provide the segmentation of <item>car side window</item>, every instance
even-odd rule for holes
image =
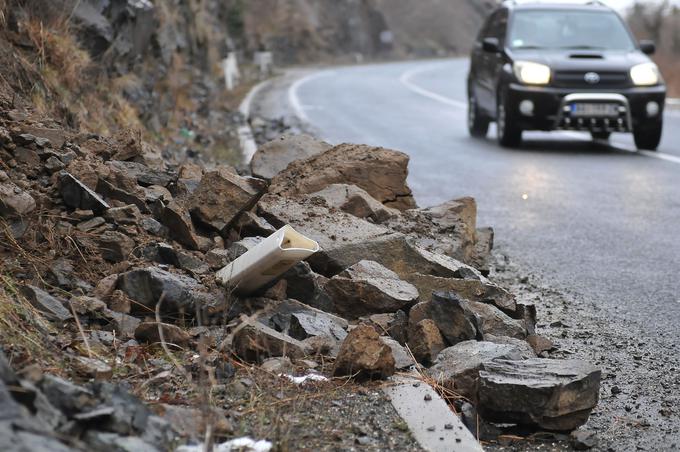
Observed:
[[[501,46],[503,46],[505,42],[507,32],[508,20],[508,10],[500,10],[494,15],[493,20],[490,25],[489,33],[488,37],[493,37],[498,39]]]
[[[483,41],[485,38],[492,37],[493,25],[499,12],[497,11],[487,18],[487,19],[479,34],[478,39],[479,42]]]

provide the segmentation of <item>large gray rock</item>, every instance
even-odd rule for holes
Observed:
[[[286,168],[292,162],[298,160],[303,160],[331,149],[331,145],[322,141],[317,140],[311,136],[302,134],[304,135],[284,135],[277,139],[264,144],[257,149],[250,163],[251,172],[254,176],[266,179],[271,179],[277,174]]]
[[[220,167],[215,171],[210,172],[204,175],[199,185],[188,199],[187,207],[195,220],[225,235],[227,230],[241,213],[253,207],[262,193],[265,187],[261,180],[241,177],[224,167]]]
[[[122,291],[130,298],[138,303],[133,305],[133,310],[147,314],[148,310],[141,307],[151,308],[152,312],[163,295],[163,312],[175,312],[182,310],[189,314],[195,313],[197,308],[209,307],[217,302],[204,286],[194,279],[188,276],[176,274],[154,267],[140,268],[119,275],[116,284],[116,288]]]
[[[398,210],[389,208],[384,205],[372,197],[364,190],[354,185],[338,184],[332,184],[324,189],[309,196],[323,198],[329,207],[336,208],[359,218],[370,219],[376,223],[381,223],[386,221],[391,218],[400,214]]]
[[[267,358],[273,357],[286,356],[296,359],[304,358],[310,351],[309,347],[300,341],[277,331],[259,322],[248,322],[241,325],[239,329],[235,332],[233,340],[233,349],[236,354],[243,359],[249,362],[260,362]]]
[[[322,289],[329,279],[313,271],[307,262],[304,261],[297,264],[285,273],[281,278],[287,282],[287,294],[290,298],[301,301],[309,305],[314,305],[325,310],[331,309],[329,305],[321,306],[315,304],[315,300],[321,295]]]
[[[490,342],[470,340],[459,343],[440,352],[428,372],[430,376],[446,387],[471,400],[476,400],[479,377],[479,373],[482,368],[483,364],[498,358],[513,360],[529,359],[522,349],[508,344],[498,344]]]
[[[29,285],[21,287],[21,292],[26,298],[36,309],[44,314],[51,320],[65,321],[70,319],[73,317],[71,313],[64,305],[65,303],[41,289],[34,286]]]
[[[65,204],[71,208],[85,210],[91,210],[95,212],[102,212],[110,207],[100,196],[75,177],[66,171],[59,172],[59,189]]]
[[[365,324],[361,324],[352,330],[345,339],[342,344],[335,363],[334,372],[335,376],[356,376],[360,378],[371,378],[386,379],[395,373],[395,361],[392,350],[380,337],[373,327]]]
[[[470,301],[467,305],[478,317],[480,321],[480,330],[485,337],[488,334],[496,336],[506,336],[519,339],[523,339],[527,337],[527,330],[522,321],[513,319],[492,305],[488,304]]]
[[[429,314],[440,330],[442,334],[450,344],[454,345],[460,342],[469,340],[482,338],[480,321],[476,314],[471,310],[467,302],[459,298],[452,292],[435,292],[429,305]]]
[[[480,412],[484,418],[493,422],[524,424],[550,430],[568,431],[576,429],[587,421],[591,412],[598,403],[601,372],[597,367],[582,361],[574,360],[559,360],[536,358],[522,361],[495,360],[484,364],[484,369],[479,372],[479,383],[478,396]]]
[[[512,316],[517,315],[517,306],[514,296],[502,288],[483,277],[475,278],[445,278],[428,275],[420,273],[412,273],[403,278],[418,288],[420,294],[421,300],[429,300],[433,292],[443,291],[456,293],[459,297],[470,301],[474,301],[492,304]]]
[[[28,214],[36,208],[36,203],[31,195],[17,186],[13,183],[8,181],[4,183],[0,183],[0,216],[7,217],[20,217]]]
[[[260,322],[297,340],[304,340],[310,337],[323,336],[328,337],[336,341],[342,341],[347,335],[348,322],[341,318],[304,304],[294,300],[284,300],[269,308],[267,314],[259,318]]]
[[[399,278],[397,274],[377,263],[372,261],[363,260],[347,269],[327,282],[323,290],[330,300],[332,310],[347,318],[355,319],[361,316],[374,313],[394,312],[411,306],[416,303],[419,295],[415,287]]]
[[[404,347],[395,340],[390,337],[382,336],[381,335],[380,340],[390,348],[395,362],[395,369],[399,370],[408,368],[416,364],[416,362],[410,352]]]
[[[386,149],[360,145],[342,144],[316,156],[304,160],[292,162],[288,167],[273,178],[270,187],[270,193],[286,196],[290,195],[315,193],[333,184],[344,184],[355,185],[363,189],[376,199],[387,206],[402,210],[410,209],[416,207],[411,191],[406,182],[409,158],[406,154]]]

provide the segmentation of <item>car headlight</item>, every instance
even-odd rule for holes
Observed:
[[[551,76],[551,68],[545,65],[533,62],[523,61],[518,61],[514,63],[513,69],[517,79],[523,83],[533,85],[545,85],[549,83]]]
[[[658,84],[660,81],[660,74],[657,65],[651,62],[637,65],[631,68],[630,73],[631,78],[634,84],[638,86],[649,86]]]

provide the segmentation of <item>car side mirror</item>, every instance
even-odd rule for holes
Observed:
[[[482,47],[485,52],[492,53],[496,53],[500,52],[500,43],[498,39],[499,38],[488,37],[483,39],[482,43]]]
[[[639,42],[640,48],[640,49],[644,54],[651,55],[655,53],[656,51],[656,46],[654,42],[655,41],[647,40],[643,40]]]

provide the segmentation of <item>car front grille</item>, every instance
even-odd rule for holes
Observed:
[[[566,88],[595,89],[606,89],[625,88],[630,86],[631,82],[627,72],[619,72],[605,71],[601,72],[595,71],[556,71],[554,74],[553,85],[557,87]],[[588,83],[585,76],[590,72],[595,72],[599,77],[599,83]]]

